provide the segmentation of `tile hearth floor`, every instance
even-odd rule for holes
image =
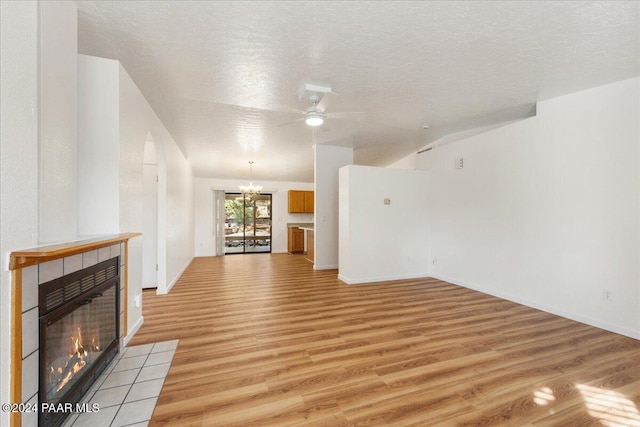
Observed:
[[[80,402],[99,405],[99,411],[90,413],[74,414],[68,418],[62,427],[142,427],[147,426],[152,415],[165,378],[168,372],[178,343],[178,339],[150,344],[127,347],[114,359],[87,394],[83,398]]]

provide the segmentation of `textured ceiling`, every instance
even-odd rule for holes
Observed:
[[[254,160],[254,180],[313,181],[312,130],[301,121],[285,126],[277,125],[301,117],[294,111],[307,109],[308,102],[298,100],[298,88],[306,82],[330,85],[339,96],[332,97],[327,112],[365,111],[365,120],[331,119],[316,130],[316,143],[354,147],[355,163],[367,165],[386,165],[447,135],[527,116],[537,101],[639,75],[639,3],[635,2],[524,2],[437,1],[391,2],[145,1],[79,1],[79,53],[120,60],[190,161],[197,177],[247,178],[249,160]]]

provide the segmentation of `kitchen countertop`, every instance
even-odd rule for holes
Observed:
[[[314,224],[310,224],[312,225],[301,226],[297,228],[299,228],[303,230],[312,231],[314,231]]]
[[[313,228],[314,227],[314,223],[310,223],[306,222],[308,223],[287,223],[287,227],[290,228],[300,228],[309,227]]]

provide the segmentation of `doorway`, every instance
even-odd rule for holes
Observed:
[[[251,253],[270,253],[272,245],[272,194],[262,194],[250,196],[239,193],[225,193],[224,254]]]
[[[143,243],[143,255],[142,271],[143,278],[142,285],[142,289],[158,288],[158,183],[159,179],[158,162],[156,149],[156,145],[149,134],[144,146],[143,173],[143,219],[142,223]]]

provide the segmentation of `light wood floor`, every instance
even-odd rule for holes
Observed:
[[[314,271],[303,255],[259,254],[195,259],[168,295],[158,297],[152,292],[144,292],[144,324],[130,345],[179,339],[179,345],[153,415],[152,426],[342,426],[365,425],[572,426],[601,425],[640,426],[640,342],[434,279],[424,279],[348,286],[337,280],[337,271]]]

